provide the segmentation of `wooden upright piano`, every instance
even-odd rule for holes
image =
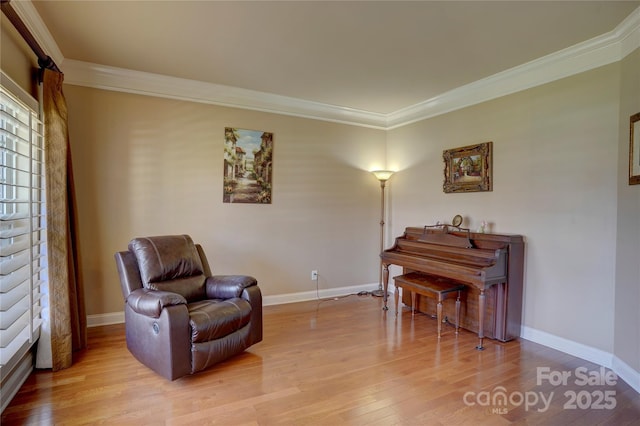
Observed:
[[[521,235],[510,235],[475,233],[457,227],[443,226],[407,227],[403,235],[396,238],[393,246],[381,253],[383,272],[384,298],[384,309],[387,310],[387,295],[390,265],[402,266],[403,273],[420,272],[444,277],[464,283],[468,288],[464,293],[460,326],[468,330],[478,333],[479,341],[478,350],[484,349],[482,340],[486,337],[505,342],[520,336],[523,290],[524,241]],[[423,312],[434,312],[433,300],[421,297],[418,309]],[[450,318],[454,317],[453,306],[445,306],[444,314]],[[408,295],[403,295],[403,303],[409,304]]]

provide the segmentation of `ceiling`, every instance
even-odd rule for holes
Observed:
[[[65,59],[74,60],[228,86],[379,114],[389,114],[438,96],[454,89],[610,32],[640,5],[640,1],[359,1],[135,1],[37,0],[32,2]]]

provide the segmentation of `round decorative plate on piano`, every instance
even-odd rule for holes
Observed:
[[[461,215],[456,215],[452,220],[452,225],[456,227],[459,227],[462,223],[463,219]]]

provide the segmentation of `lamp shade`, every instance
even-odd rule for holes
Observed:
[[[394,171],[388,170],[375,170],[377,171],[372,171],[372,172],[379,181],[385,181],[389,179],[394,173]]]

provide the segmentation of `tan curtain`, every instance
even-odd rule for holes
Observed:
[[[86,319],[83,290],[78,279],[75,231],[76,227],[74,190],[67,119],[68,115],[66,102],[62,89],[64,77],[62,73],[45,69],[43,75],[43,108],[45,124],[46,159],[47,221],[47,245],[49,256],[49,290],[52,366],[53,371],[70,367],[73,361],[72,352],[86,347]]]

